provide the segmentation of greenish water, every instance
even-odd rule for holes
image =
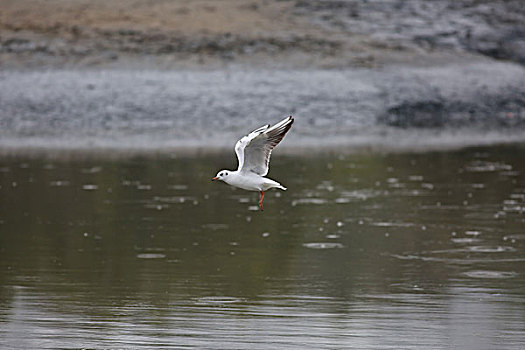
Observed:
[[[525,340],[525,149],[524,145],[414,154],[346,154],[287,156],[274,153],[270,176],[289,188],[284,192],[270,191],[265,198],[265,212],[257,211],[258,194],[235,189],[209,180],[219,169],[236,167],[233,154],[184,157],[144,157],[117,159],[95,157],[54,160],[18,157],[0,158],[0,347],[8,349],[46,348],[116,348],[314,349],[523,349]]]

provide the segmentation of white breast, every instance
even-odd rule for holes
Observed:
[[[250,173],[232,172],[225,180],[228,184],[242,189],[253,191],[257,191],[266,190],[265,183],[267,179],[257,174]]]

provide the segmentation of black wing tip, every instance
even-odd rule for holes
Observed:
[[[293,116],[289,116],[288,118],[288,122],[285,126],[286,131],[285,132],[285,133],[290,129],[294,122],[294,120]]]
[[[292,116],[290,116],[285,119],[285,123],[281,126],[287,128],[291,127],[291,126],[294,122],[294,117]]]
[[[288,126],[289,126],[288,129],[292,127],[290,126],[292,126],[294,122],[294,118],[293,116],[289,116],[288,119],[288,123],[289,121]]]
[[[293,116],[289,116],[286,120],[286,124],[285,122],[279,129],[281,129],[281,133],[284,134],[286,134],[291,127],[294,122],[294,120]]]
[[[280,126],[272,131],[274,133],[270,136],[269,140],[274,144],[272,144],[272,148],[276,146],[281,142],[284,137],[291,128],[294,121],[294,117],[290,116],[286,118],[284,124],[281,120]]]

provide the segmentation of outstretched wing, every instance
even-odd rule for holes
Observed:
[[[267,125],[257,129],[239,140],[236,144],[235,149],[239,162],[238,171],[246,172],[250,171],[260,175],[264,176],[268,173],[270,157],[272,151],[283,138],[291,127],[294,121],[293,117],[290,116],[271,127]]]
[[[241,171],[244,165],[245,155],[245,148],[251,141],[269,128],[271,124],[267,124],[251,132],[247,135],[243,137],[237,142],[235,146],[235,150],[238,160],[238,171]]]

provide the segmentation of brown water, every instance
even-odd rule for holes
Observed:
[[[13,349],[131,348],[298,349],[524,349],[525,343],[525,149],[524,145],[414,154],[347,154],[288,156],[275,153],[270,175],[288,187],[288,192],[267,192],[264,213],[257,210],[258,195],[208,181],[220,169],[236,166],[233,154],[184,157],[141,157],[112,160],[99,157],[52,160],[20,157],[0,159],[0,348]]]

